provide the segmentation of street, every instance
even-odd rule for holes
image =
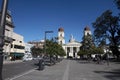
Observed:
[[[4,79],[7,80],[120,80],[120,62],[110,62],[110,63],[109,67],[106,63],[101,64],[97,64],[92,62],[76,60],[62,60],[61,62],[56,64],[57,65],[49,66],[45,66],[45,69],[41,71],[37,70],[38,69],[33,69],[33,68],[32,66],[30,71],[30,68],[27,66],[29,65],[26,65],[26,69],[29,71],[25,72],[27,71],[20,72],[24,74],[20,74],[15,76],[10,79]],[[12,73],[17,73],[18,69],[17,70],[15,69]],[[27,69],[28,67],[29,69]],[[25,66],[24,67],[25,69]],[[22,68],[21,69],[22,71]]]
[[[17,75],[21,74],[29,70],[36,68],[35,64],[34,66],[35,61],[33,59],[32,61],[28,61],[24,62],[14,63],[14,60],[12,64],[12,62],[9,64],[4,64],[3,67],[3,72],[2,70],[3,74],[3,79],[8,79],[14,77],[16,75]]]

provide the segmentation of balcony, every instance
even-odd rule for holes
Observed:
[[[4,39],[6,43],[10,43],[14,40],[12,38],[5,36]]]

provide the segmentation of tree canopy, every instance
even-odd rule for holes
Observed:
[[[66,55],[64,50],[61,45],[60,45],[53,39],[49,40],[46,40],[46,48],[45,47],[43,48],[35,47],[35,46],[31,48],[32,54],[34,57],[41,56],[43,53],[44,55],[45,49],[46,49],[46,54],[52,56],[54,55],[59,56],[65,56]]]
[[[32,54],[34,57],[41,56],[43,53],[43,49],[33,46],[31,49]]]
[[[94,32],[95,40],[98,42],[105,41],[103,40],[108,40],[112,51],[113,53],[114,54],[118,56],[119,50],[118,52],[118,47],[120,44],[120,39],[119,32],[120,28],[119,23],[119,17],[118,16],[114,16],[112,15],[112,11],[108,10],[107,9],[104,13],[103,11],[103,14],[97,18],[95,22],[93,24]]]
[[[56,42],[52,40],[46,40],[46,53],[50,55],[56,55],[61,56],[65,56],[65,52],[61,45],[60,45]]]
[[[114,0],[116,5],[117,5],[118,9],[120,9],[120,0]]]
[[[82,44],[82,48],[81,46],[82,50],[86,50],[89,49],[94,45],[92,35],[88,34],[90,35],[84,35],[83,37]]]

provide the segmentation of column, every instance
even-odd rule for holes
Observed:
[[[73,57],[73,47],[70,47],[70,54],[69,55]]]

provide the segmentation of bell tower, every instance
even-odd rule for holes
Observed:
[[[65,44],[64,33],[64,29],[62,27],[58,29],[58,44],[62,44],[60,45]]]
[[[87,26],[84,28],[84,36],[91,35],[92,35],[91,32],[90,28]]]

